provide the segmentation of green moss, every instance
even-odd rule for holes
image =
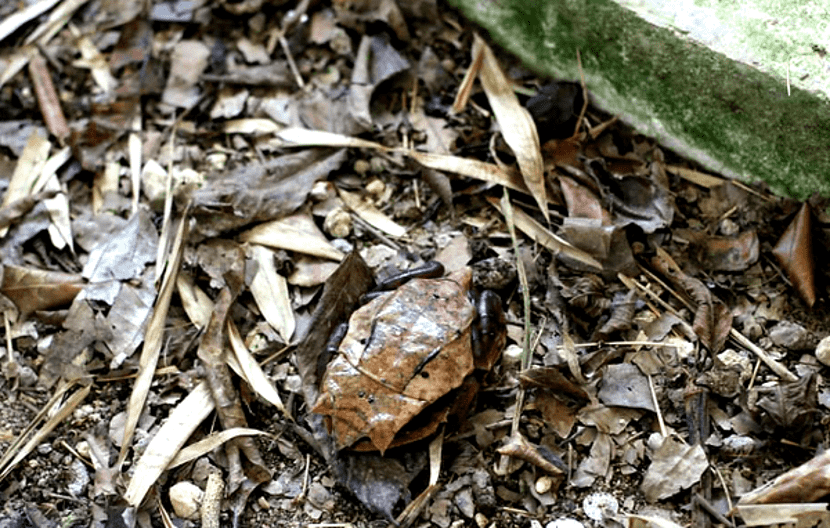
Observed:
[[[608,0],[449,0],[490,32],[490,37],[540,73],[559,78],[577,79],[576,50],[581,52],[589,89],[600,106],[621,116],[633,126],[714,171],[737,178],[766,180],[776,191],[801,199],[817,191],[830,196],[830,104],[807,92],[792,88],[790,97],[780,79],[734,61],[678,36],[674,32],[650,24]]]

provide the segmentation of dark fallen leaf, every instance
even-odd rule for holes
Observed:
[[[816,302],[816,295],[814,279],[814,273],[815,265],[812,244],[811,221],[812,215],[809,203],[805,201],[798,213],[774,248],[773,253],[785,271],[804,302],[811,308]]]
[[[331,333],[336,326],[346,320],[348,314],[353,310],[361,296],[367,292],[374,283],[373,273],[356,250],[345,258],[337,269],[325,283],[322,295],[314,311],[308,333],[302,340],[296,351],[296,365],[303,382],[304,397],[309,406],[317,400],[319,393],[318,363]]]

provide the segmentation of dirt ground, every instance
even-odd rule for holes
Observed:
[[[827,297],[828,211],[825,197],[803,203],[770,194],[761,183],[727,181],[632,130],[590,102],[590,85],[535,77],[442,3],[227,0],[162,2],[63,1],[0,6],[2,57],[0,99],[0,159],[4,200],[0,216],[5,347],[0,348],[0,527],[147,526],[435,526],[442,527],[710,526],[751,524],[737,501],[816,503],[824,496],[830,398],[824,368],[830,361]],[[422,321],[384,331],[378,314],[352,318],[372,331],[327,348],[330,335],[376,281],[436,259],[450,271],[472,268],[472,288],[451,288],[464,308],[446,308],[430,293],[390,309],[395,321]],[[332,367],[351,343],[379,342],[381,374],[396,372],[429,388],[428,414],[406,419],[398,396],[383,399],[368,358],[352,362],[352,378],[337,382]],[[479,357],[472,335],[486,311],[467,302],[468,290],[496,292],[505,316],[486,335],[507,335],[493,368],[458,367]],[[425,437],[384,451],[360,453],[336,431],[354,415],[356,437],[386,442],[372,427],[385,415],[395,418],[395,441],[424,425]],[[435,336],[429,319],[452,335],[414,368],[406,366],[417,345]],[[462,390],[475,376],[478,383],[470,408],[456,416]],[[321,417],[324,402],[349,411],[349,419]],[[796,527],[830,520],[817,514],[798,513]],[[799,465],[803,474],[791,484],[772,480]],[[782,523],[773,506],[754,525]],[[447,279],[411,283],[419,293]],[[398,345],[387,332],[405,334]]]

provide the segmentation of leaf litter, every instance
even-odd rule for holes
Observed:
[[[105,526],[118,516],[141,526],[191,515],[175,484],[206,494],[201,524],[347,523],[369,527],[379,518],[419,526],[518,526],[597,521],[633,526],[656,526],[827,522],[826,422],[830,406],[827,385],[827,270],[827,199],[817,196],[802,204],[770,195],[763,185],[727,181],[683,160],[590,105],[590,87],[567,81],[540,80],[491,48],[453,13],[432,2],[235,2],[157,3],[40,0],[21,10],[1,5],[0,164],[7,175],[0,214],[4,327],[0,420],[0,490],[6,503],[0,519]],[[338,451],[319,416],[311,412],[325,366],[338,351],[329,338],[376,280],[436,258],[459,269],[472,264],[476,287],[496,289],[506,310],[509,347],[484,381],[470,416],[409,447],[381,454]]]

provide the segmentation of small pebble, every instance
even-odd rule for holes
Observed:
[[[825,365],[830,366],[830,335],[821,340],[816,348],[815,354],[818,361]]]
[[[170,488],[169,495],[171,504],[176,515],[181,518],[195,520],[198,516],[203,495],[203,491],[197,486],[191,482],[183,481],[175,484]]]
[[[542,495],[550,491],[553,485],[553,481],[551,477],[547,475],[541,477],[536,481],[535,485],[535,489],[538,494]]]
[[[769,330],[769,338],[778,346],[791,350],[802,350],[807,346],[808,336],[808,331],[801,325],[788,321],[781,321]]]

